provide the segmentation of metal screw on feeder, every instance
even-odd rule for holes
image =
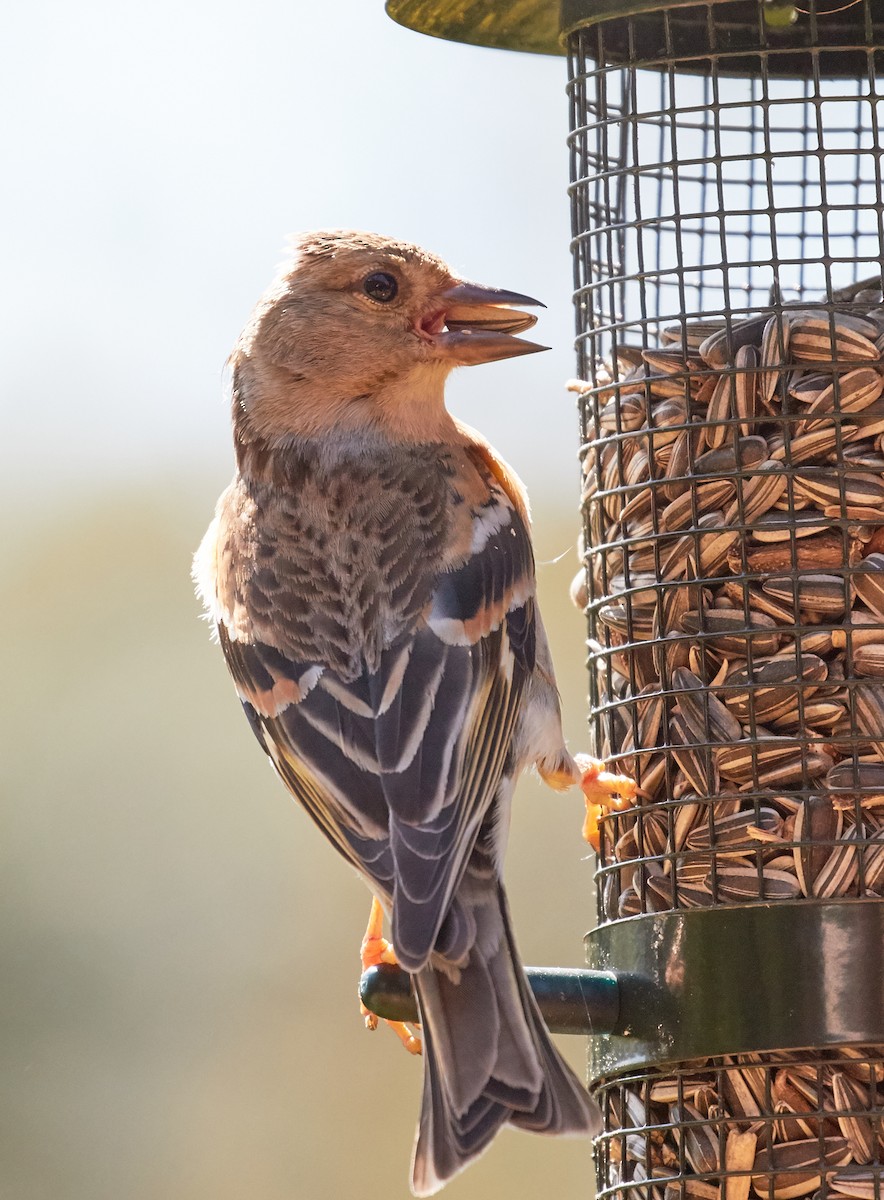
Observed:
[[[884,0],[715,1],[702,5],[634,0],[530,0],[387,0],[391,16],[426,33],[505,48],[568,54],[571,123],[570,156],[590,656],[590,719],[598,754],[639,780],[642,805],[602,820],[596,884],[600,925],[587,936],[588,963],[617,980],[617,1017],[590,1037],[589,1074],[607,1119],[596,1152],[599,1195],[654,1200],[785,1200],[806,1196],[881,1200],[884,1150],[884,264]]]

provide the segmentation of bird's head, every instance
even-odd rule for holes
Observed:
[[[367,233],[332,231],[304,234],[294,240],[294,255],[256,306],[231,358],[235,376],[235,402],[242,406],[261,436],[321,436],[325,431],[395,424],[400,432],[432,428],[434,414],[441,414],[444,379],[451,369],[539,351],[547,348],[513,336],[536,324],[536,317],[517,308],[541,303],[527,296],[475,284],[456,275],[441,259],[414,246]]]

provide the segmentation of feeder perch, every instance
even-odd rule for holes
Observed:
[[[568,55],[570,187],[581,432],[592,751],[641,784],[641,805],[602,819],[596,876],[597,926],[587,937],[588,988],[602,971],[616,986],[616,1011],[591,1026],[588,1075],[606,1118],[596,1145],[597,1195],[619,1200],[881,1199],[884,1146],[884,173],[884,0],[716,1],[702,5],[633,0],[509,0],[388,1],[390,15],[425,32],[486,45]]]

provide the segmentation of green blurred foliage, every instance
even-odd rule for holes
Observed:
[[[161,488],[110,494],[23,519],[24,505],[7,508],[3,583],[7,628],[4,641],[3,870],[5,897],[1,922],[3,1008],[0,1196],[5,1200],[328,1200],[374,1193],[406,1200],[409,1156],[419,1101],[420,1069],[388,1032],[365,1033],[357,1011],[358,946],[368,910],[368,895],[290,802],[253,740],[189,585],[189,559],[208,521],[219,481],[167,479]],[[529,778],[519,788],[508,862],[508,880],[522,951],[528,962],[579,966],[591,909],[591,863],[580,837],[580,796],[556,796]],[[449,1200],[526,1196],[575,1197],[590,1194],[590,1146],[506,1131],[482,1161],[448,1187]],[[584,744],[583,620],[568,604],[576,517],[547,513],[535,495],[541,599],[557,662],[572,746]],[[585,1051],[580,1039],[559,1040],[580,1073]]]

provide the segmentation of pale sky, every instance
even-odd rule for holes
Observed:
[[[225,477],[230,463],[227,415],[221,396],[222,364],[251,306],[272,276],[289,232],[315,227],[360,227],[419,242],[475,280],[536,295],[549,306],[532,336],[555,347],[552,353],[460,371],[449,386],[453,410],[486,433],[546,502],[576,509],[576,413],[563,382],[574,373],[568,207],[564,60],[487,50],[435,40],[394,25],[380,0],[341,0],[333,4],[273,0],[135,3],[130,0],[32,0],[5,10],[0,85],[6,117],[0,136],[5,182],[0,195],[2,242],[3,485],[9,493],[38,478],[44,497],[73,482],[80,489],[186,471]]]
[[[415,1064],[385,1039],[366,1039],[354,1002],[355,949],[366,913],[363,888],[335,863],[313,919],[327,855],[260,760],[192,594],[187,563],[233,464],[221,367],[252,305],[273,275],[291,231],[328,226],[362,227],[425,244],[470,278],[537,296],[549,305],[533,335],[555,351],[455,373],[451,406],[507,455],[532,488],[539,526],[558,528],[539,561],[567,552],[568,562],[541,570],[575,746],[584,744],[583,622],[565,599],[578,520],[577,418],[564,382],[573,372],[564,62],[436,42],[394,25],[379,0],[199,0],[31,0],[5,6],[0,33],[0,271],[2,402],[0,501],[6,605],[9,753],[3,757],[10,895],[0,936],[17,968],[1,1101],[14,1096],[4,1164],[19,1197],[295,1197],[307,1162],[322,1176],[319,1195],[353,1195],[354,1166],[370,1145],[380,1192],[403,1197],[419,1087]],[[531,783],[509,864],[519,936],[536,961],[577,962],[592,895],[580,800],[542,799]],[[451,1196],[488,1196],[507,1177],[577,1195],[590,1169],[586,1144],[515,1137],[452,1187]],[[364,1120],[363,1097],[380,1071],[391,1084],[383,1131]],[[347,1074],[344,1089],[313,1016],[319,1012]],[[317,983],[318,1006],[305,1000],[304,977]],[[186,512],[178,501],[186,477],[194,480]],[[336,1146],[317,1167],[316,1148]]]

